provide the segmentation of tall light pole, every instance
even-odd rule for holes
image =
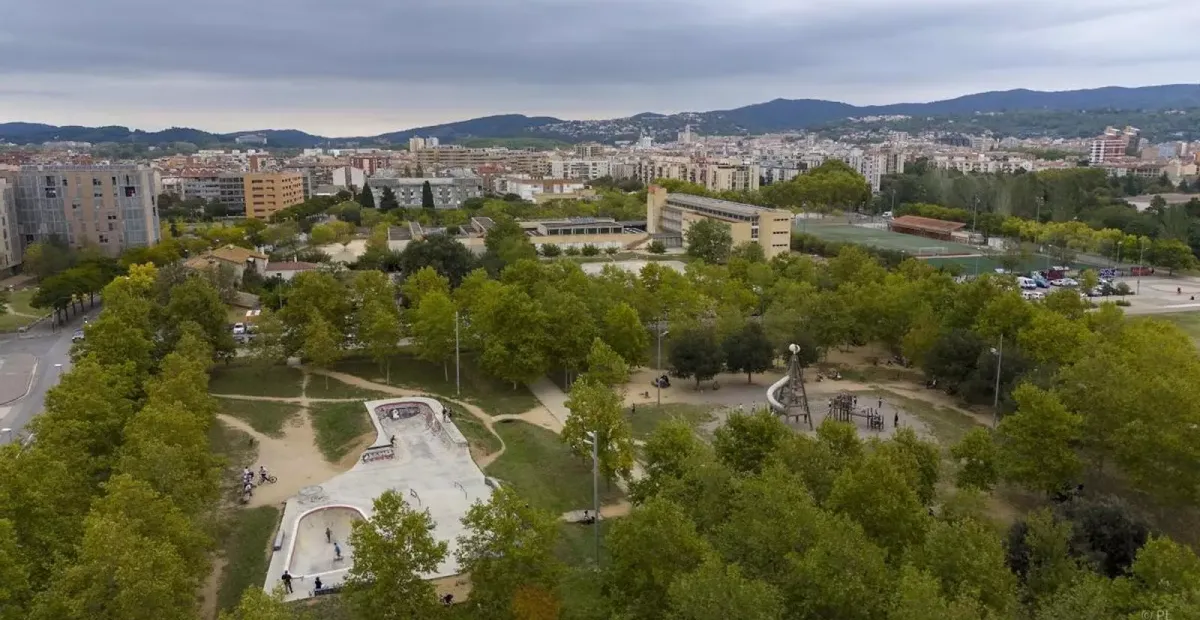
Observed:
[[[459,311],[455,310],[454,318],[455,324],[455,352],[456,374],[456,395],[461,397],[460,370],[460,349],[459,326]]]
[[[657,366],[659,371],[662,372],[662,338],[669,333],[669,329],[663,329],[662,324],[665,321],[661,321],[656,325],[657,341]],[[661,406],[661,376],[655,379],[656,391],[656,396],[657,406]]]
[[[1140,281],[1144,263],[1143,259],[1144,251],[1144,243],[1145,237],[1139,237],[1139,249],[1138,270],[1136,282],[1136,289],[1135,294],[1140,294]]]
[[[1120,268],[1121,260],[1121,254],[1122,250],[1123,240],[1119,240],[1116,245],[1117,247],[1117,258],[1115,267]]]
[[[1003,358],[1003,334],[1001,334],[999,341],[999,345],[998,349],[992,349],[992,353],[997,356],[997,363],[995,376],[994,393],[994,398],[993,429],[998,425],[998,405],[1000,384],[1001,370]]]
[[[598,568],[600,563],[600,541],[599,524],[600,520],[598,496],[598,433],[594,431],[588,431],[586,434],[589,439],[584,441],[592,446],[593,474],[593,507],[594,543],[595,561]]]

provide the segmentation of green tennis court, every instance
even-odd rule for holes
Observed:
[[[794,229],[803,234],[809,234],[824,240],[859,244],[882,249],[904,252],[916,256],[972,255],[979,252],[980,248],[964,244],[900,233],[881,228],[868,227],[842,223],[820,223],[803,220]]]

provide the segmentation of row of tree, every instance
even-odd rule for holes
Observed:
[[[105,311],[86,328],[87,338],[75,348],[73,366],[47,394],[44,413],[30,424],[37,441],[23,448],[17,442],[0,449],[3,472],[0,492],[0,618],[90,619],[187,618],[196,616],[195,592],[208,570],[214,524],[212,511],[219,494],[220,461],[210,452],[208,434],[217,407],[207,392],[208,370],[213,361],[213,324],[224,321],[221,303],[196,307],[193,292],[212,300],[218,296],[205,281],[194,277],[187,285],[170,287],[151,265],[135,265],[104,288]]]

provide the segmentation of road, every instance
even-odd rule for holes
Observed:
[[[82,315],[76,315],[64,326],[55,330],[41,323],[24,334],[0,337],[0,357],[18,353],[27,353],[36,357],[38,361],[34,377],[27,395],[0,408],[0,428],[12,429],[12,433],[0,433],[0,445],[24,437],[26,424],[43,411],[46,392],[57,384],[62,374],[70,369],[71,337],[75,330],[80,328],[83,322]],[[94,315],[98,310],[89,308],[88,313]]]

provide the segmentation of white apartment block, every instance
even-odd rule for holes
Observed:
[[[4,178],[0,178],[0,275],[11,275],[17,265],[21,264],[23,257],[23,249],[18,232],[17,220],[13,187]]]
[[[939,169],[948,170],[955,170],[965,173],[1012,173],[1019,169],[1027,171],[1035,171],[1034,162],[1029,159],[1016,157],[994,158],[984,154],[976,154],[972,155],[935,155],[930,162]]]
[[[611,175],[611,161],[606,159],[565,159],[553,158],[545,162],[544,176],[555,179],[569,179],[592,180]]]

